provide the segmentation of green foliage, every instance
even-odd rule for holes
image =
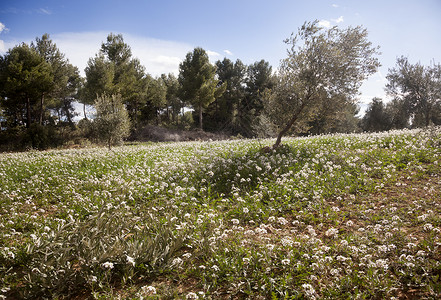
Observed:
[[[35,149],[42,150],[46,149],[50,147],[55,147],[61,144],[61,140],[58,134],[53,126],[45,126],[35,123],[27,129],[23,140],[24,148],[31,149]]]
[[[99,140],[105,143],[110,149],[112,145],[120,144],[124,138],[128,136],[130,132],[130,120],[126,109],[125,108],[120,95],[116,95],[108,96],[105,94],[95,100],[96,118],[94,119],[93,126],[96,136]]]
[[[46,93],[41,99],[40,125],[44,119],[42,114],[46,107],[57,111],[59,117],[65,117],[72,129],[74,126],[73,121],[74,113],[73,102],[74,102],[80,83],[80,78],[78,68],[72,65],[59,50],[48,34],[44,34],[41,39],[37,38],[35,43],[30,44],[50,66],[51,72],[53,79],[52,86],[49,93]]]
[[[2,128],[8,133],[1,133],[5,136],[13,136],[3,144],[6,149],[21,150],[28,148],[43,149],[60,145],[68,140],[72,136],[65,133],[64,124],[68,123],[71,131],[76,128],[73,122],[74,112],[73,104],[80,81],[78,69],[70,64],[50,38],[48,34],[44,34],[29,46],[24,43],[11,49],[0,59],[0,102],[2,114]],[[19,127],[27,127],[27,133],[20,132]]]
[[[81,99],[83,103],[88,104],[93,104],[94,100],[96,99],[97,95],[101,95],[105,93],[113,93],[114,66],[107,61],[106,62],[104,55],[101,53],[93,58],[89,59],[87,67],[85,69],[86,78],[86,82],[82,91],[82,95]]]
[[[322,108],[329,103],[333,103],[331,107],[338,108],[353,101],[363,80],[376,71],[380,64],[375,56],[378,52],[367,39],[367,30],[360,27],[341,29],[337,27],[326,30],[317,26],[317,21],[310,23],[305,23],[296,35],[292,35],[286,42],[290,47],[288,51],[288,57],[282,60],[279,70],[279,80],[274,92],[267,101],[267,113],[280,128],[279,135],[274,147],[279,146],[282,138],[296,123],[298,128],[303,128],[307,122],[314,120],[319,113],[324,113],[329,111]],[[328,113],[332,115],[335,111],[331,108]]]
[[[389,81],[386,87],[387,92],[403,105],[406,109],[407,122],[413,115],[413,125],[416,127],[428,126],[432,123],[439,125],[440,114],[439,113],[441,105],[441,64],[434,64],[430,66],[424,66],[419,63],[414,64],[410,64],[407,58],[403,57],[397,58],[397,66],[389,70],[387,77]]]
[[[226,86],[225,92],[214,100],[207,108],[204,114],[205,124],[205,128],[210,131],[225,131],[233,133],[237,133],[238,127],[238,120],[240,104],[245,95],[245,84],[246,66],[239,60],[233,62],[225,57],[222,61],[216,61],[216,74],[220,84],[225,84]]]
[[[179,115],[184,107],[184,103],[179,97],[179,88],[180,90],[179,82],[177,78],[174,74],[170,73],[167,75],[163,74],[161,77],[164,84],[166,88],[167,114],[168,120],[170,124],[179,125]]]
[[[265,102],[263,95],[274,87],[276,82],[276,76],[273,75],[272,68],[267,61],[261,60],[252,64],[247,67],[245,85],[246,83],[246,93],[244,98],[240,101],[236,125],[238,133],[242,134],[243,136],[250,137],[256,136],[255,127],[259,122],[258,118],[262,113],[264,108]]]
[[[28,287],[20,291],[22,297],[42,297],[48,295],[58,295],[70,296],[82,290],[89,292],[119,281],[131,280],[135,274],[148,277],[159,274],[171,264],[171,260],[183,245],[189,231],[182,231],[178,234],[174,233],[175,224],[156,217],[146,212],[137,216],[123,204],[115,207],[108,206],[82,220],[76,220],[72,219],[49,234],[45,239],[38,239],[26,248],[26,269],[22,272],[28,274],[24,277]],[[171,215],[166,215],[170,221]]]
[[[143,109],[149,100],[147,96],[155,94],[148,87],[155,81],[148,75],[146,75],[145,70],[138,59],[132,57],[130,46],[125,43],[122,34],[115,35],[111,33],[108,35],[106,43],[102,43],[100,51],[94,58],[90,58],[87,66],[85,70],[86,76],[86,80],[84,88],[81,92],[81,101],[85,104],[92,104],[96,96],[100,97],[105,94],[120,94],[123,102],[126,106],[131,120],[135,127],[137,126]]]
[[[418,298],[439,298],[440,194],[440,127],[427,130],[407,130],[369,134],[333,135],[303,138],[287,138],[285,144],[272,151],[261,151],[262,147],[271,145],[273,140],[247,140],[136,145],[116,147],[111,151],[99,148],[4,153],[0,155],[0,215],[0,298],[122,298],[127,299],[198,298],[388,298],[411,294]]]
[[[9,50],[1,60],[0,73],[0,91],[2,99],[2,107],[7,119],[7,124],[11,127],[19,125],[25,125],[29,128],[31,124],[39,119],[38,117],[43,107],[38,108],[38,105],[44,94],[49,92],[52,88],[53,77],[50,66],[33,48],[24,43]]]
[[[52,145],[72,143],[80,133],[76,132],[74,102],[79,101],[84,104],[84,117],[86,118],[86,105],[92,105],[97,96],[120,94],[134,129],[149,124],[175,126],[188,129],[196,125],[205,130],[246,137],[270,137],[279,132],[274,148],[280,145],[282,136],[294,132],[300,135],[313,135],[337,132],[358,132],[361,126],[363,130],[376,131],[407,128],[441,124],[440,82],[441,74],[440,64],[433,63],[429,66],[409,63],[406,57],[397,58],[397,66],[389,71],[387,91],[395,99],[383,106],[378,99],[373,101],[362,123],[357,118],[358,111],[355,100],[361,82],[378,69],[377,49],[367,39],[367,30],[361,27],[342,29],[335,27],[328,29],[320,28],[315,21],[304,24],[298,31],[285,41],[289,47],[287,57],[282,61],[278,72],[274,74],[268,62],[261,60],[247,66],[239,60],[233,62],[226,58],[212,66],[205,50],[198,47],[188,54],[180,65],[180,73],[178,79],[171,74],[154,78],[148,74],[138,58],[133,58],[131,48],[124,40],[122,35],[110,33],[96,55],[89,59],[85,72],[86,78],[80,78],[78,69],[70,64],[47,33],[28,45],[23,43],[9,50],[0,60],[0,111],[2,127],[10,132],[0,134],[3,149],[19,149],[23,147],[36,147],[42,149]],[[36,130],[34,123],[52,128],[38,128],[38,139],[19,133],[22,127],[30,128],[29,133]],[[187,118],[189,105],[194,109],[192,119]],[[81,130],[91,137],[90,130]]]
[[[199,115],[199,126],[202,131],[203,128],[203,109],[205,108],[217,98],[223,94],[226,88],[226,83],[219,87],[218,86],[218,81],[215,77],[216,71],[216,67],[210,64],[207,53],[201,48],[196,48],[191,52],[187,53],[185,60],[180,65],[180,71],[178,79],[181,86],[181,97],[183,101],[189,102],[198,113]]]
[[[390,121],[386,112],[386,109],[381,99],[379,98],[373,98],[371,103],[366,111],[365,115],[362,121],[362,126],[363,130],[368,131],[376,132],[389,130],[390,126],[389,125]]]

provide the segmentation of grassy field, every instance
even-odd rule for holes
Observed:
[[[110,299],[426,299],[441,298],[441,127],[431,129],[368,134],[340,135],[285,139],[282,147],[268,154],[259,150],[271,140],[252,140],[150,144],[119,147],[110,151],[98,148],[0,154],[0,299]]]

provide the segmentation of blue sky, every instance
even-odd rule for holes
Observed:
[[[360,25],[368,29],[371,43],[380,46],[382,68],[362,86],[360,100],[366,103],[376,96],[385,98],[384,91],[388,69],[394,67],[397,57],[404,55],[413,63],[420,62],[428,66],[432,61],[441,62],[441,0],[371,0],[367,1],[347,0],[311,0],[307,1],[281,0],[226,0],[222,1],[200,0],[125,0],[121,1],[47,0],[38,1],[2,0],[0,6],[0,54],[4,54],[9,48],[22,42],[28,43],[47,32],[68,59],[83,72],[89,58],[94,56],[110,32],[123,34],[125,41],[131,46],[134,57],[139,58],[150,74],[157,76],[163,73],[178,72],[179,62],[195,47],[204,47],[213,62],[224,57],[234,60],[241,59],[246,65],[262,59],[268,60],[275,70],[286,55],[286,46],[282,41],[299,28],[305,21],[320,20],[323,25],[344,27]]]

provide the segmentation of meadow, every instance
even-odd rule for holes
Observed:
[[[441,296],[441,127],[369,134],[328,135],[300,138],[285,138],[281,147],[268,153],[260,149],[272,144],[273,140],[247,140],[126,145],[112,149],[94,148],[0,154],[0,299],[307,299],[435,299]]]

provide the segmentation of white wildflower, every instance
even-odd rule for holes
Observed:
[[[290,264],[290,259],[284,259],[281,261],[282,265],[284,265],[285,266]]]
[[[255,233],[258,234],[266,234],[267,232],[267,230],[266,229],[262,227],[259,227],[255,229]]]
[[[433,226],[432,224],[428,223],[423,226],[424,231],[432,231],[434,227]]]
[[[192,292],[191,292],[186,295],[186,299],[199,299],[198,295],[196,293]]]
[[[141,289],[144,294],[149,295],[155,295],[156,293],[156,288],[152,286],[143,286]]]
[[[398,217],[400,216],[395,215],[392,217],[392,221],[396,221],[399,222],[402,220]]]
[[[183,260],[182,259],[178,257],[178,258],[173,259],[172,263],[171,264],[172,267],[179,267],[183,264]]]
[[[126,259],[127,257],[127,262],[130,264],[132,264],[132,266],[135,266],[135,262],[134,258],[127,255]]]
[[[339,271],[336,269],[331,269],[330,272],[331,275],[334,276],[338,276],[339,275]]]
[[[114,268],[114,264],[111,262],[106,262],[102,264],[103,267],[107,269],[112,269]]]
[[[422,215],[417,217],[418,220],[421,221],[425,221],[429,215],[428,214],[424,214]]]
[[[338,229],[336,229],[332,227],[328,229],[325,233],[326,236],[329,237],[333,237],[335,238],[338,234]]]
[[[287,224],[288,222],[285,218],[281,217],[280,216],[277,220],[279,224],[283,226]]]
[[[286,237],[282,238],[281,242],[284,247],[289,246],[287,247],[291,247],[293,244],[293,240],[289,237]]]
[[[306,298],[311,299],[316,299],[316,292],[312,285],[308,284],[303,284],[302,287],[304,291]]]
[[[378,259],[375,263],[376,267],[378,268],[382,268],[386,271],[388,269],[388,265],[387,260],[383,259]]]

